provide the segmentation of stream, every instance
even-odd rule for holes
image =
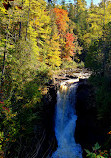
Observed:
[[[61,83],[60,88],[57,93],[57,102],[55,112],[55,134],[57,141],[58,145],[57,150],[53,153],[51,158],[82,158],[82,150],[80,144],[76,144],[74,136],[76,126],[76,122],[77,118],[75,107],[76,97],[76,90],[78,86],[78,79],[71,79],[73,80],[69,80]]]

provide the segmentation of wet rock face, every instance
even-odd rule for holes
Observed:
[[[55,151],[55,149],[57,145],[56,139],[54,131],[54,119],[55,109],[57,94],[57,87],[54,85],[53,85],[49,87],[49,91],[48,91],[47,95],[44,96],[43,100],[45,109],[44,110],[44,123],[46,131],[47,136],[46,141],[46,143],[45,146],[47,150],[49,147],[49,149],[48,153],[52,152],[54,149]]]
[[[81,144],[82,148],[85,149],[91,149],[93,145],[97,142],[101,143],[100,144],[104,142],[104,136],[102,130],[103,132],[102,126],[101,128],[101,124],[97,119],[97,110],[95,106],[95,99],[94,90],[92,86],[87,83],[84,84],[84,82],[80,84],[79,85],[77,91],[76,107],[76,111],[78,118],[76,124],[76,129],[75,134],[76,142],[80,144]],[[86,154],[84,150],[83,151],[83,157],[86,158]]]
[[[44,98],[45,114],[45,121],[46,127],[48,130],[49,132],[51,129],[52,133],[54,129],[54,119],[55,107],[57,95],[57,88],[55,86],[51,86],[53,87],[50,87],[48,92],[46,96]]]

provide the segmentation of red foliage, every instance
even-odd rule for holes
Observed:
[[[62,38],[66,40],[65,48],[64,46],[62,46],[66,49],[63,49],[62,58],[66,58],[67,60],[71,60],[71,56],[74,56],[74,50],[75,48],[74,41],[76,41],[76,38],[72,35],[74,34],[68,33],[70,32],[66,33],[68,28],[68,23],[69,19],[67,10],[56,8],[53,9],[55,14],[56,24],[58,28],[59,34],[60,32],[60,37],[64,37]]]
[[[65,33],[67,28],[68,28],[67,22],[69,21],[68,14],[68,12],[66,10],[57,8],[55,8],[53,9],[56,17],[56,22],[59,32],[62,33],[62,32]]]
[[[75,38],[74,38],[73,34],[72,34],[68,32],[66,35],[66,47],[70,47],[74,46],[74,42],[73,44]]]
[[[74,54],[74,43],[73,43],[75,39],[75,37],[73,36],[74,35],[68,32],[66,35],[66,43],[65,48],[66,46],[66,53],[67,51],[66,55],[67,53],[66,58],[70,56],[73,56]]]
[[[10,111],[10,109],[6,107],[3,106],[2,109],[8,112]]]
[[[2,101],[0,101],[0,104],[4,104],[4,102]]]

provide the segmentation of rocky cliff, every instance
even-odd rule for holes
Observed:
[[[91,151],[92,145],[93,147],[95,143],[98,142],[101,144],[103,143],[105,138],[104,136],[103,127],[102,128],[101,123],[97,118],[97,110],[96,106],[95,99],[94,87],[86,81],[84,82],[85,81],[81,82],[80,81],[77,91],[76,108],[76,110],[78,118],[76,124],[76,129],[75,134],[76,142],[80,144],[82,144],[81,145],[83,149],[83,157],[86,158],[86,154],[84,150],[85,149],[90,149]]]

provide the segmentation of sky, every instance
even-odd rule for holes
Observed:
[[[96,5],[102,1],[103,0],[93,0],[93,3]],[[87,7],[90,7],[91,1],[92,0],[85,0],[87,3]],[[74,0],[65,0],[66,3],[74,3]],[[57,4],[58,2],[58,4],[63,1],[61,0],[55,0]],[[45,0],[47,1],[49,0]]]
[[[100,1],[101,3],[101,0],[93,0],[93,3],[97,5]],[[90,6],[91,2],[91,0],[86,0],[88,8]],[[71,2],[74,2],[74,0],[66,0],[64,1],[69,3]],[[58,1],[59,0],[57,0],[57,1]],[[63,0],[61,0],[61,1],[62,1]]]
[[[94,5],[95,4],[98,4],[101,0],[93,0]],[[91,2],[91,0],[86,0],[88,6],[90,6]]]

